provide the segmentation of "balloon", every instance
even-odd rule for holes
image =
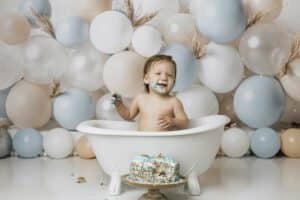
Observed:
[[[244,76],[244,67],[242,63],[238,53],[233,47],[220,45],[214,43],[210,43],[207,47],[206,53],[199,61],[199,74],[198,74],[200,81],[210,89],[215,92],[220,93],[226,93],[231,91],[237,86]],[[221,76],[216,76],[216,74],[221,74]]]
[[[282,67],[286,64],[289,58],[291,46],[288,35],[275,24],[258,24],[251,27],[247,30],[243,36],[240,41],[239,47],[239,51],[245,65],[252,71],[258,74],[269,75],[274,75],[280,71]]]
[[[0,16],[0,39],[10,45],[13,45],[25,42],[28,38],[30,34],[30,26],[28,22],[24,17],[17,14],[11,13],[3,15]]]
[[[248,151],[250,146],[250,140],[248,135],[246,132],[239,128],[231,128],[223,132],[221,147],[222,150],[225,154],[226,155],[230,157],[236,158],[244,156]]]
[[[162,46],[162,41],[161,34],[159,31],[152,27],[147,25],[145,25],[136,29],[134,33],[133,34],[132,41],[132,45],[135,51],[141,55],[145,57],[150,57],[158,53],[160,50]]]
[[[170,16],[178,12],[179,12],[180,7],[179,2],[179,0],[150,0],[152,1],[147,0],[143,0],[139,3],[135,2],[135,12],[136,10],[138,16],[136,18],[140,19],[141,18],[145,16],[148,16],[156,13],[156,15],[149,21],[146,24],[154,26],[160,30],[161,24]]]
[[[53,108],[54,116],[57,122],[64,128],[72,130],[75,130],[77,125],[82,122],[86,120],[89,120],[93,118],[95,113],[95,106],[92,101],[91,97],[85,91],[77,89],[72,89],[58,96],[54,99]]]
[[[145,58],[131,51],[124,51],[110,57],[107,61],[104,66],[103,76],[104,82],[107,88],[113,93],[117,93],[124,97],[131,98],[144,91],[143,73],[143,69],[145,61]]]
[[[280,16],[277,18],[276,23],[277,23],[285,30],[289,33],[293,34],[297,33],[296,34],[300,32],[300,28],[299,11],[299,1],[289,0],[284,0],[284,5],[281,12]]]
[[[38,155],[42,153],[43,146],[42,144],[43,140],[42,136],[39,132],[35,130],[30,128],[25,128],[27,129],[22,129],[17,132],[17,133],[13,138],[13,147],[16,152],[18,156],[25,158],[33,158],[38,156]]]
[[[268,22],[272,21],[279,16],[283,6],[283,0],[265,0],[263,1],[259,0],[243,0],[242,2],[244,6],[244,8],[247,14],[248,18],[252,19],[254,16],[260,13],[261,13],[264,15],[262,21],[260,22]]]
[[[7,89],[5,90],[0,90],[0,118],[7,118],[7,115],[5,107],[7,97],[10,90],[11,89]]]
[[[300,89],[299,91],[300,85],[300,77],[298,77],[290,73],[287,74],[280,78],[281,83],[286,92],[290,97],[296,101],[300,101]]]
[[[49,1],[47,0],[21,0],[20,4],[19,5],[19,12],[27,18],[31,25],[32,25],[35,27],[37,26],[36,19],[31,10],[32,9],[38,14],[42,16],[49,17],[51,16],[51,5]]]
[[[64,81],[72,87],[83,89],[89,91],[94,91],[100,88],[104,85],[103,80],[103,70],[104,64],[108,58],[108,56],[99,52],[93,47],[91,45],[87,45],[87,46],[74,51],[70,53],[70,61],[64,76]]]
[[[90,39],[95,48],[104,53],[108,53],[110,54],[119,52],[126,48],[130,43],[133,32],[133,28],[130,21],[126,16],[119,12],[115,11],[106,11],[96,16],[91,23],[90,28]]]
[[[252,76],[241,83],[241,84],[236,91],[234,97],[234,109],[237,115],[242,122],[253,128],[261,128],[270,126],[275,123],[279,120],[284,110],[285,106],[285,95],[278,81],[271,77],[263,76]]]
[[[46,154],[52,158],[59,159],[64,158],[70,155],[73,151],[73,140],[72,136],[70,132],[64,129],[60,128],[55,128],[45,134],[43,141],[44,149]]]
[[[197,71],[196,60],[193,56],[192,52],[191,52],[184,46],[180,44],[173,44],[168,46],[161,51],[162,54],[172,56],[173,59],[176,63],[176,70],[177,68],[175,87],[174,85],[173,91],[182,91],[186,89],[191,86],[196,78],[197,74]]]
[[[220,112],[218,113],[225,115],[226,115],[230,118],[232,122],[238,122],[239,120],[234,111],[233,102],[233,94],[230,93],[226,95],[220,100],[219,99],[220,105]]]
[[[83,17],[87,22],[89,22],[95,17],[99,14],[107,10],[111,10],[112,5],[112,1],[110,0],[73,0],[72,2],[77,5],[76,6],[74,13],[79,16]]]
[[[295,123],[300,123],[300,102],[297,102],[289,97],[287,97],[286,100],[286,105],[285,110],[280,121],[288,123],[297,122]]]
[[[7,88],[11,86],[16,82],[22,77],[21,58],[19,49],[14,46],[10,46],[0,42],[0,72],[1,70],[0,77],[0,90],[6,89]]]
[[[219,109],[219,105],[216,96],[210,90],[203,86],[194,86],[182,92],[180,92],[176,95],[182,103],[185,111],[189,119],[201,117],[209,115],[214,115],[218,113]]]
[[[50,120],[52,111],[52,103],[51,98],[48,92],[48,88],[33,84],[29,82],[25,81],[21,81],[14,85],[11,89],[8,95],[6,102],[6,108],[7,114],[10,120],[17,126],[21,128],[39,128],[43,126]]]
[[[119,114],[116,110],[116,109],[113,103],[112,105],[112,99],[111,101],[112,94],[106,94],[98,100],[96,107],[96,113],[97,119],[108,120],[116,120],[120,121],[124,120]],[[123,102],[128,108],[131,102],[129,99],[123,98],[125,99],[122,99]]]
[[[78,16],[69,16],[55,26],[55,33],[57,41],[58,41],[63,45],[68,48],[77,48],[81,46],[88,40],[89,30],[89,26],[87,22],[85,20]]]
[[[270,128],[262,128],[258,129],[251,135],[250,140],[250,145],[251,149],[255,155],[261,158],[270,158],[274,156],[279,152],[280,148],[280,138],[279,134],[272,129]]]
[[[296,158],[300,158],[300,129],[296,129],[292,128],[285,131],[281,134],[282,148],[281,148],[284,154],[289,157]]]
[[[196,21],[196,25],[198,29],[202,34],[215,42],[220,43],[227,43],[231,42],[240,37],[243,33],[246,27],[247,23],[247,18],[240,0],[230,0],[226,1],[222,0],[192,0],[190,4],[190,10],[191,14],[195,17]]]
[[[65,51],[61,45],[55,40],[49,37],[45,36],[34,36],[24,45],[23,50],[24,63],[23,63],[25,70],[25,79],[34,82],[43,84],[47,84],[51,83],[55,80],[59,80],[65,71],[67,64],[66,55]]]
[[[193,39],[196,35],[197,33],[195,24],[194,20],[190,14],[177,13],[173,15],[172,15],[166,19],[162,25],[162,30],[163,36],[167,44],[178,43],[180,43],[192,49],[194,44],[193,43]],[[205,39],[200,34],[199,39],[204,43],[206,43]]]
[[[89,142],[87,136],[84,135],[80,137],[75,146],[76,151],[79,155],[80,158],[85,159],[90,159],[95,158],[95,155]]]
[[[300,78],[300,58],[299,58],[297,59],[296,59],[292,61],[288,64],[288,71],[291,71],[291,73]]]
[[[6,157],[6,156],[10,155],[10,153],[12,149],[12,140],[7,130],[8,129],[2,128],[0,126],[0,158]]]

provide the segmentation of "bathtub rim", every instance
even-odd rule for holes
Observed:
[[[198,118],[192,119],[191,120],[191,121],[200,120],[204,121],[205,120],[212,120],[217,117],[218,122],[214,123],[210,123],[192,128],[180,130],[170,131],[164,131],[160,132],[148,131],[126,130],[112,129],[96,127],[90,125],[96,122],[99,123],[99,122],[108,123],[122,123],[126,124],[135,123],[135,122],[120,121],[106,120],[91,120],[85,121],[80,123],[76,128],[77,131],[91,135],[112,136],[143,136],[147,137],[160,136],[158,137],[167,136],[174,136],[191,135],[197,133],[201,133],[216,129],[230,122],[230,118],[225,115],[212,115],[208,116]]]

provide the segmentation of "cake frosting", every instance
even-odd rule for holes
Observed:
[[[167,156],[164,156],[160,154],[160,155],[156,156],[142,155],[137,156],[131,161],[130,168],[130,172],[129,177],[132,181],[144,183],[152,183],[156,184],[163,183],[173,183],[179,181],[181,176],[180,175],[180,167],[179,163],[172,158]]]

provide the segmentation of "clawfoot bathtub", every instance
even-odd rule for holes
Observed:
[[[137,155],[143,154],[156,155],[160,153],[171,156],[179,162],[181,166],[181,174],[188,177],[187,187],[191,195],[200,195],[200,186],[198,180],[198,176],[207,170],[213,163],[221,142],[221,137],[224,130],[224,125],[229,122],[229,118],[222,115],[214,115],[206,117],[190,120],[188,129],[165,132],[146,132],[136,131],[136,123],[132,122],[97,120],[85,121],[78,125],[77,130],[88,134],[89,141],[96,155],[97,160],[107,174],[111,176],[111,181],[109,187],[109,191],[111,195],[119,195],[121,191],[121,176],[129,172],[130,161]]]

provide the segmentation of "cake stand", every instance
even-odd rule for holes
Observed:
[[[122,178],[123,182],[128,185],[138,187],[148,188],[148,192],[142,195],[138,200],[166,200],[168,199],[165,195],[160,192],[160,189],[166,189],[176,187],[183,185],[187,182],[186,178],[182,178],[178,181],[173,183],[159,183],[161,184],[146,183],[136,182],[130,179],[129,176],[130,175],[124,175]]]

